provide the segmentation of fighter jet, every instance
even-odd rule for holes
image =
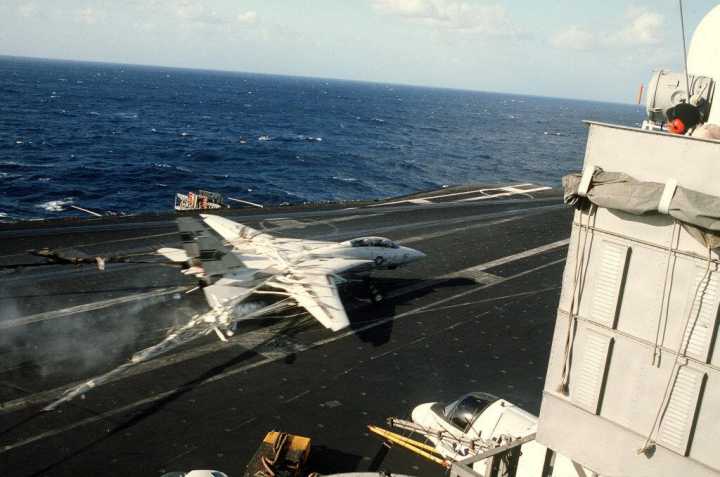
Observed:
[[[220,310],[236,307],[250,297],[264,294],[285,297],[304,309],[328,329],[337,331],[349,326],[350,322],[338,292],[338,286],[354,278],[365,277],[375,269],[394,269],[425,257],[421,251],[399,245],[385,237],[363,237],[341,242],[318,241],[276,237],[222,217],[214,215],[201,214],[200,218],[178,218],[178,224],[185,249],[162,248],[157,252],[174,261],[188,263],[185,273],[195,275],[204,284],[203,291],[211,309]]]

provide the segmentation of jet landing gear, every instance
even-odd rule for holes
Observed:
[[[369,294],[371,301],[376,304],[381,302],[384,300],[384,296],[378,286],[372,280],[366,280],[366,284]]]

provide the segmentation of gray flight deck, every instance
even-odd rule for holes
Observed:
[[[126,375],[48,413],[41,409],[70,386],[125,362],[134,351],[158,342],[172,325],[207,307],[201,292],[184,293],[196,283],[149,252],[162,246],[180,246],[171,215],[40,222],[0,226],[0,476],[48,475],[89,476],[112,475],[157,476],[166,471],[211,468],[239,477],[267,431],[280,430],[313,438],[312,469],[323,473],[383,469],[414,475],[442,475],[443,469],[397,447],[380,461],[380,440],[367,432],[366,424],[381,424],[390,416],[407,417],[415,403],[452,399],[470,390],[489,391],[538,414],[572,217],[559,192],[522,184],[519,188],[475,187],[448,189],[372,203],[223,211],[230,218],[274,234],[295,237],[340,240],[367,235],[383,235],[427,253],[426,259],[401,269],[375,274],[375,281],[387,299],[373,305],[362,287],[343,292],[352,328],[333,334],[305,315],[243,324],[226,344],[213,335],[131,369]],[[25,252],[44,247],[60,250],[65,256],[124,256],[131,263],[109,263],[105,272],[87,264],[45,264],[46,259]]]

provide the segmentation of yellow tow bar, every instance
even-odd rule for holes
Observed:
[[[439,454],[439,452],[432,446],[381,428],[376,426],[368,425],[368,429],[372,432],[391,442],[401,446],[421,456],[446,468],[449,468],[452,463],[447,460],[443,459],[432,454]]]

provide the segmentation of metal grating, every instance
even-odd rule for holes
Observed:
[[[656,442],[682,455],[686,455],[689,444],[689,439],[698,403],[700,391],[706,373],[690,368],[684,367],[679,369],[668,404],[662,417]]]
[[[709,360],[711,343],[714,335],[720,295],[718,288],[720,284],[720,273],[710,273],[709,277],[705,277],[706,267],[698,267],[697,274],[690,288],[685,316],[689,316],[690,321],[683,337],[681,350],[686,350],[686,355],[704,362]],[[702,279],[702,285],[698,286]]]
[[[600,394],[603,388],[610,345],[613,338],[588,330],[586,334],[582,355],[582,359],[575,378],[575,382],[571,389],[572,401],[593,414],[599,413]]]
[[[629,250],[629,246],[608,241],[604,241],[599,271],[595,275],[595,281],[590,320],[610,328],[614,328],[618,309],[619,296],[624,277]]]

